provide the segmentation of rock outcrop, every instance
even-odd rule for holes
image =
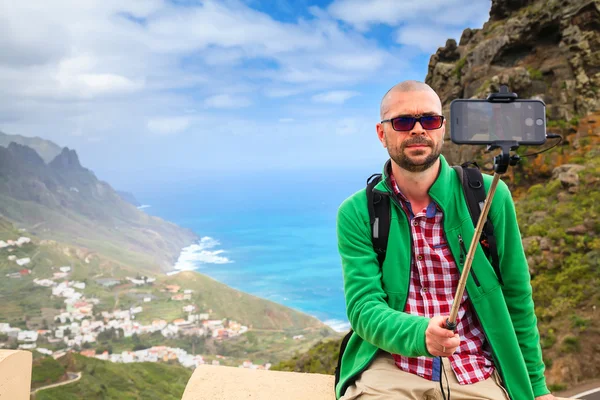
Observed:
[[[465,29],[458,44],[452,38],[430,58],[426,82],[436,90],[441,98],[445,115],[449,115],[450,102],[457,98],[485,98],[488,93],[498,91],[500,85],[506,85],[521,98],[538,98],[546,103],[548,120],[567,121],[581,118],[600,109],[600,0],[493,0],[489,20],[481,29]],[[459,147],[449,143],[444,152],[452,163],[471,159],[479,149],[467,146]]]

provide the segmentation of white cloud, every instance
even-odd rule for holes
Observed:
[[[400,22],[403,18],[410,18],[414,11],[426,7],[427,2],[388,0],[375,0],[371,1],[355,0],[335,0],[327,9],[334,17],[349,23],[361,30],[367,29],[369,24],[382,23],[390,25],[395,25]]]
[[[315,102],[319,103],[342,104],[349,99],[358,95],[360,93],[353,91],[328,91],[330,92],[321,93],[313,96],[312,99]]]
[[[0,89],[5,93],[25,101],[34,97],[60,101],[67,99],[87,101],[92,99],[185,89],[195,89],[190,103],[202,103],[202,98],[217,96],[208,99],[206,105],[214,107],[232,106],[229,96],[236,92],[224,92],[221,88],[254,80],[261,88],[248,91],[251,95],[261,92],[271,97],[288,97],[295,94],[333,89],[337,85],[364,81],[377,72],[386,62],[395,61],[393,56],[359,34],[343,29],[323,11],[315,12],[316,18],[283,23],[236,0],[218,1],[209,0],[184,6],[178,6],[165,0],[141,0],[128,2],[92,0],[74,3],[66,0],[57,0],[51,3],[32,0],[5,4],[0,12]],[[239,105],[248,106],[251,100],[239,98]],[[137,22],[130,17],[142,19],[143,23]]]
[[[443,25],[463,26],[469,22],[483,23],[487,19],[491,4],[491,0],[475,0],[466,7],[462,0],[432,0],[424,2],[391,0],[373,0],[369,1],[357,0],[336,0],[327,8],[331,15],[354,26],[360,30],[366,30],[372,25],[381,23],[392,26],[396,26],[402,23],[408,23],[426,27],[432,24],[436,27]]]
[[[395,83],[400,71],[403,76],[421,74],[406,56],[381,44],[333,18],[327,10],[313,7],[306,16],[281,22],[237,0],[206,0],[181,3],[169,0],[119,0],[51,1],[24,0],[3,2],[0,6],[0,95],[0,129],[7,132],[42,136],[72,147],[101,139],[96,147],[89,147],[88,157],[95,157],[100,166],[106,161],[102,154],[123,151],[123,164],[144,139],[143,135],[150,135],[148,154],[141,161],[152,165],[150,154],[162,154],[168,150],[158,145],[173,142],[170,154],[190,154],[165,161],[186,169],[185,160],[198,164],[198,148],[202,149],[206,162],[222,160],[223,136],[235,137],[229,147],[239,146],[239,156],[246,161],[258,156],[264,164],[274,157],[299,163],[308,162],[301,158],[294,159],[294,152],[303,146],[315,153],[314,145],[305,144],[329,135],[332,147],[337,145],[335,132],[331,130],[330,105],[341,104],[361,91],[361,101],[370,95],[364,88],[366,83],[375,87]],[[192,130],[199,133],[185,139],[200,138],[193,154],[186,143],[172,140],[168,135]],[[285,133],[276,139],[278,152],[266,147],[259,151],[252,147],[260,138],[272,140],[272,135],[277,129]],[[348,119],[335,129],[341,134],[360,132],[367,125]],[[238,122],[223,122],[222,114],[244,107]],[[320,150],[325,160],[329,160],[329,148]],[[375,15],[364,20],[368,24],[377,19]],[[371,113],[362,108],[355,113]],[[377,103],[372,114],[376,118]]]
[[[251,100],[247,98],[239,96],[234,96],[227,94],[221,94],[212,96],[206,99],[204,103],[207,107],[212,108],[234,108],[247,107],[252,104]]]
[[[154,118],[149,120],[147,124],[148,129],[153,133],[162,134],[171,134],[178,133],[187,129],[191,124],[191,118],[187,117],[165,117],[163,118]]]
[[[447,29],[443,29],[432,27],[427,27],[416,25],[411,25],[409,26],[404,26],[396,32],[396,40],[399,44],[416,47],[426,53],[435,53],[439,47],[444,47],[448,38],[453,38],[458,42],[459,39],[462,32],[451,28]]]

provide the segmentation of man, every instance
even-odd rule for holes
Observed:
[[[441,399],[449,395],[454,399],[476,399],[555,400],[546,385],[528,268],[523,250],[513,202],[507,186],[500,180],[490,211],[497,241],[503,286],[481,248],[475,255],[465,294],[461,301],[455,332],[445,329],[469,243],[475,232],[458,176],[441,154],[445,128],[440,98],[427,84],[407,80],[391,88],[381,101],[381,123],[377,123],[377,135],[390,157],[384,168],[383,179],[374,189],[391,198],[391,219],[386,259],[381,269],[372,246],[368,209],[364,189],[346,199],[338,210],[338,244],[342,262],[347,313],[354,332],[342,357],[340,381],[336,388],[336,397],[344,399]],[[492,178],[485,175],[485,184],[488,189]]]

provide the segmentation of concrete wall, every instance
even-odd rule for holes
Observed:
[[[333,388],[334,377],[329,375],[275,371],[257,370],[242,368],[203,365],[196,368],[186,387],[182,400],[225,400],[234,399],[271,400],[279,399],[294,400],[335,400]]]
[[[0,350],[0,399],[15,400],[30,400],[30,395],[32,368],[32,353],[28,351],[16,350]]]

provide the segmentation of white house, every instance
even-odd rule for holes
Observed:
[[[16,262],[19,266],[23,266],[28,264],[32,261],[31,260],[29,257],[25,257],[27,258],[17,259]]]
[[[173,337],[177,336],[178,331],[178,327],[174,325],[169,324],[168,326],[161,330],[161,334],[165,337]]]
[[[130,281],[136,285],[144,285],[146,282],[142,279],[138,279],[127,277],[125,278]]]
[[[45,348],[37,348],[37,351],[43,354],[48,355],[52,355],[53,353],[53,351]]]
[[[18,338],[17,336],[18,341],[27,342],[36,342],[38,338],[38,334],[37,331],[22,331],[18,333]]]
[[[187,305],[183,307],[183,311],[189,313],[195,311],[196,307],[195,305]]]
[[[156,330],[160,330],[164,329],[167,325],[167,322],[164,320],[153,320],[152,323],[152,327]]]
[[[123,363],[130,363],[134,362],[134,354],[135,353],[123,351],[125,352],[122,352],[121,357]]]
[[[67,273],[71,271],[71,267],[69,266],[63,266],[59,268],[61,272]]]
[[[27,237],[20,237],[16,242],[17,246],[22,246],[24,244],[30,243],[31,241],[31,239]]]
[[[85,334],[84,336],[83,334],[82,340],[84,343],[87,342],[92,343],[96,342],[96,337],[93,335],[89,334]]]
[[[46,287],[50,287],[55,285],[57,284],[53,281],[48,279],[34,279],[33,282],[38,285]]]

